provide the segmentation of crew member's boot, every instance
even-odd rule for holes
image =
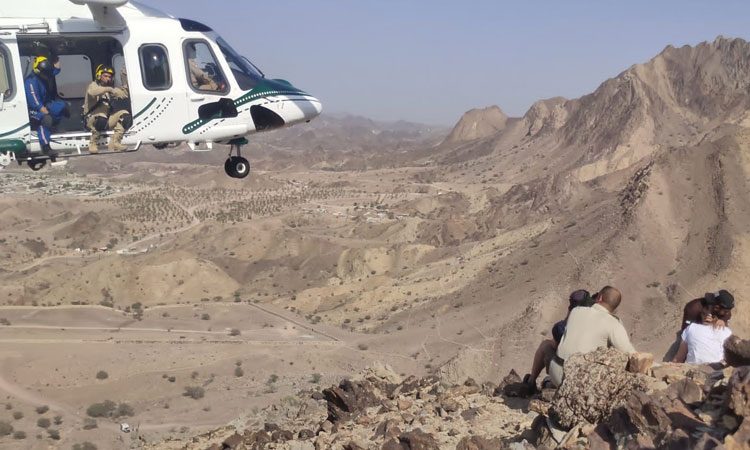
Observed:
[[[99,132],[95,131],[94,130],[91,134],[89,145],[89,152],[93,154],[98,153],[98,141],[100,134]]]
[[[120,144],[124,133],[115,131],[109,142],[108,149],[112,151],[123,151],[127,150],[127,146]]]
[[[49,144],[46,144],[42,146],[42,153],[47,156],[49,157],[52,162],[55,162],[58,155],[57,151],[52,150]]]

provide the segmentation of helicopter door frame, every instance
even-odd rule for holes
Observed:
[[[29,115],[19,52],[16,33],[12,30],[0,32],[0,71],[5,72],[1,76],[7,79],[10,92],[0,92],[0,168],[6,166],[14,158],[16,153],[22,153],[26,151],[30,127]]]
[[[218,55],[222,55],[214,42],[204,37],[188,37],[180,41],[181,54],[183,59],[182,64],[184,68],[186,84],[187,112],[191,122],[184,127],[187,135],[187,143],[192,151],[206,151],[211,150],[214,142],[230,139],[247,133],[248,129],[246,124],[231,120],[237,116],[237,111],[233,104],[231,94],[235,90],[231,73],[227,71]],[[207,80],[197,80],[193,83],[191,63],[196,64],[198,69],[210,78],[216,85],[216,89],[200,89],[199,85]],[[233,105],[227,109],[221,107],[227,102]],[[200,124],[200,128],[194,130],[190,129],[196,124]],[[192,52],[188,51],[188,46],[194,46]],[[205,118],[207,112],[212,118]],[[207,63],[202,67],[199,62]],[[192,61],[188,54],[192,53]]]

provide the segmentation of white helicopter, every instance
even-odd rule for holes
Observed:
[[[230,177],[245,178],[250,172],[250,163],[239,153],[247,135],[309,121],[320,114],[322,106],[318,99],[294,87],[285,80],[269,79],[246,58],[239,54],[212,29],[196,21],[176,18],[141,4],[127,0],[35,0],[31,1],[3,1],[0,5],[0,170],[15,161],[24,162],[33,170],[40,170],[48,160],[89,155],[88,147],[91,133],[82,123],[81,114],[86,88],[93,80],[100,64],[113,68],[115,86],[123,87],[123,73],[127,73],[126,82],[129,97],[119,102],[118,108],[129,110],[132,122],[121,140],[129,151],[136,151],[146,143],[161,149],[172,143],[186,142],[192,151],[209,151],[215,143],[230,144],[225,170]],[[43,153],[38,129],[40,123],[31,115],[23,82],[34,71],[36,58],[42,55],[59,61],[60,71],[50,84],[57,97],[70,105],[70,117],[64,118],[53,128],[50,145],[53,154]],[[210,78],[210,82],[195,81],[195,67]],[[101,134],[101,143],[112,138],[113,131]],[[97,156],[114,152],[102,151]]]

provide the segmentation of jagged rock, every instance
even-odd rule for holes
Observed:
[[[222,448],[229,449],[235,449],[239,447],[243,442],[245,438],[237,433],[235,433],[223,441]]]
[[[629,355],[629,359],[628,363],[627,370],[632,373],[642,374],[646,375],[650,369],[653,364],[654,355],[650,353],[637,352]]]
[[[375,429],[375,433],[371,440],[375,440],[383,436],[386,440],[396,437],[401,434],[401,430],[399,427],[399,422],[393,419],[387,419],[379,424]]]
[[[678,398],[688,405],[696,405],[704,400],[704,393],[700,386],[690,379],[684,379],[674,383],[667,388],[667,394],[672,398]]]
[[[398,409],[402,411],[409,409],[413,404],[413,402],[406,400],[398,400],[397,405]]]
[[[353,440],[343,446],[343,450],[367,450],[369,446],[365,443]]]
[[[538,399],[530,401],[528,405],[528,410],[533,411],[539,414],[547,416],[548,412],[551,405],[549,402],[545,402]]]
[[[734,336],[733,336],[725,341],[724,346],[725,359],[727,364],[734,367],[745,366],[750,365],[750,340],[744,340]]]
[[[469,437],[463,437],[456,446],[456,450],[500,450],[503,448],[500,440],[496,439],[490,440],[480,436],[473,436]]]
[[[728,383],[728,388],[729,394],[726,401],[726,406],[738,416],[747,419],[750,415],[750,366],[747,366],[735,369]]]
[[[614,409],[624,404],[634,390],[644,390],[642,383],[637,376],[625,370],[628,360],[627,355],[615,349],[600,349],[586,354],[575,354],[566,360],[564,380],[553,400],[550,414],[559,425],[569,428],[584,422],[597,423],[609,416]]]
[[[470,422],[475,419],[475,418],[481,414],[480,410],[477,408],[469,408],[469,409],[462,411],[460,415],[465,421]]]
[[[393,438],[388,440],[382,445],[381,450],[406,450],[406,447],[403,445],[397,440]]]
[[[380,380],[384,381],[389,384],[397,385],[402,383],[402,378],[394,371],[390,365],[382,363],[378,361],[366,370],[365,371],[364,378],[372,382],[376,382]]]
[[[616,441],[633,440],[636,436],[640,436],[639,440],[652,442],[651,446],[677,448],[682,444],[685,449],[683,435],[689,440],[689,436],[708,428],[707,424],[699,419],[679,398],[672,398],[665,392],[649,394],[636,390],[628,399],[624,406],[614,411],[606,421],[607,429],[614,437]]]
[[[304,440],[309,439],[315,437],[315,433],[311,430],[307,429],[303,429],[298,432],[297,438],[300,439]]]
[[[691,446],[691,450],[725,450],[726,448],[721,442],[721,441],[707,433],[704,433],[699,440]]]
[[[288,441],[294,439],[294,436],[292,432],[287,430],[275,430],[271,435],[271,440],[274,442],[283,442]]]
[[[503,395],[506,386],[517,383],[521,383],[522,379],[512,368],[508,375],[505,376],[501,382],[494,391],[494,395],[497,396]]]
[[[739,429],[731,435],[726,437],[724,443],[727,450],[746,450],[750,448],[750,420],[744,420]]]
[[[339,387],[334,387],[324,390],[323,393],[328,403],[328,419],[333,423],[351,420],[355,416],[364,412],[366,408],[379,405],[380,401],[371,382],[364,380],[345,380],[340,383]]]
[[[417,428],[412,431],[400,434],[398,438],[404,449],[409,450],[440,450],[438,443],[432,435],[424,432],[421,429]]]

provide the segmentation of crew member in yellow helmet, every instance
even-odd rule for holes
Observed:
[[[114,98],[123,99],[128,98],[128,92],[126,88],[119,88],[114,86],[114,70],[105,64],[101,64],[96,67],[95,80],[90,83],[87,89],[84,101],[83,112],[86,125],[91,132],[89,147],[90,153],[97,153],[100,135],[108,129],[113,129],[114,133],[108,144],[108,149],[114,151],[122,151],[128,148],[121,143],[123,135],[132,124],[132,117],[126,109],[114,110],[112,103]]]
[[[69,106],[65,101],[55,99],[56,93],[52,90],[54,77],[59,73],[61,69],[59,60],[53,60],[45,56],[37,56],[34,61],[32,74],[24,80],[24,84],[29,112],[33,127],[37,127],[39,141],[43,154],[54,160],[58,154],[51,147],[51,130],[61,121],[62,117],[70,117]]]

